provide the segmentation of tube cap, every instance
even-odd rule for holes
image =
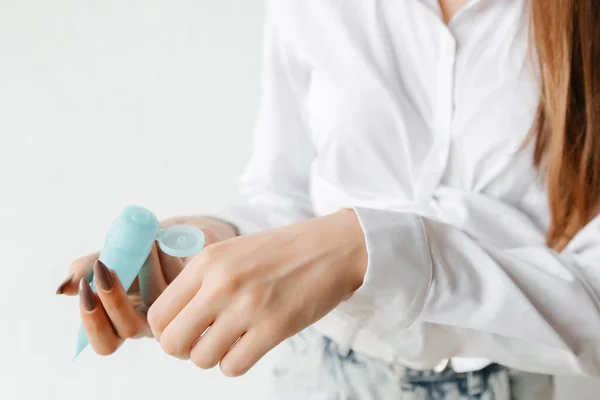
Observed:
[[[189,257],[198,253],[204,246],[205,239],[202,231],[191,226],[185,225],[174,225],[158,231],[158,241],[160,249],[165,253],[174,257]]]

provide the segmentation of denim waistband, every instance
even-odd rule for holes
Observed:
[[[495,363],[493,363],[479,370],[467,372],[455,372],[452,368],[450,363],[443,371],[425,370],[419,370],[407,367],[398,368],[397,373],[397,377],[401,384],[404,390],[413,390],[414,387],[444,384],[452,384],[456,386],[460,392],[470,396],[476,396],[480,395],[488,390],[488,383],[492,375],[503,372],[507,368]],[[326,337],[320,337],[325,351],[336,355],[343,361],[352,363],[360,361],[365,357],[355,353],[352,349],[341,352],[336,343],[336,342]]]

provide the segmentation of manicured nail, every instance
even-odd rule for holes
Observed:
[[[103,291],[110,291],[113,286],[113,279],[112,275],[107,267],[100,261],[96,260],[93,267],[94,275],[97,279],[98,285]]]
[[[56,294],[61,295],[59,294],[63,294],[65,288],[71,283],[74,276],[74,274],[70,274],[63,282],[61,282],[56,291]]]
[[[96,301],[95,296],[90,286],[85,279],[82,278],[79,285],[79,289],[80,303],[86,312],[92,312],[96,307]]]

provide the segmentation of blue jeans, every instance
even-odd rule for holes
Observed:
[[[393,365],[349,351],[341,352],[334,341],[320,336],[310,328],[285,342],[280,358],[273,371],[273,399],[280,400],[462,400],[470,399],[487,400],[552,400],[554,391],[552,376],[528,373],[514,370],[495,364],[474,372],[458,373],[449,368],[441,372],[415,370],[398,365]]]

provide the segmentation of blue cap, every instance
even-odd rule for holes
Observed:
[[[160,249],[165,253],[174,257],[189,257],[198,253],[203,248],[205,241],[203,232],[189,225],[174,225],[162,230],[160,230],[158,234],[158,241]]]
[[[136,252],[148,250],[152,243],[157,239],[160,249],[165,253],[174,257],[188,257],[196,254],[203,248],[205,240],[203,232],[196,228],[186,225],[174,225],[164,229],[159,229],[159,222],[154,213],[140,206],[130,205],[125,208],[110,229],[107,239],[113,246],[124,252]]]
[[[115,271],[125,290],[127,291],[139,273],[152,248],[153,244],[157,239],[160,249],[166,254],[176,257],[189,257],[194,255],[202,249],[205,241],[203,232],[196,228],[185,225],[175,225],[161,230],[156,216],[151,211],[139,206],[131,205],[126,207],[112,225],[106,237],[105,244],[100,254],[100,261]],[[76,356],[89,344],[84,329],[80,327],[76,350]],[[92,282],[92,289],[96,291],[94,286]]]

